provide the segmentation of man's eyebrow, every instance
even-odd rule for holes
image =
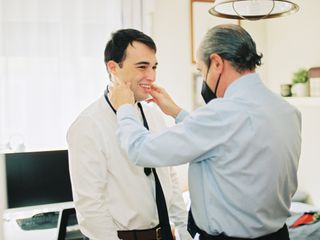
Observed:
[[[144,61],[139,62],[135,63],[135,65],[150,65],[150,62]]]
[[[150,65],[150,62],[144,61],[139,62],[135,63],[135,65]],[[158,64],[158,62],[156,62],[155,65],[156,67]]]

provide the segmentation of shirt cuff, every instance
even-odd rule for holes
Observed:
[[[178,114],[176,118],[175,119],[175,123],[177,123],[182,122],[185,117],[189,115],[190,114],[186,111],[182,109]]]
[[[120,121],[129,115],[134,115],[134,106],[131,104],[126,104],[122,105],[117,111],[117,115],[116,113],[118,121]]]

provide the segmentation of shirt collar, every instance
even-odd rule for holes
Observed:
[[[244,93],[248,93],[248,89],[252,88],[253,86],[257,84],[261,84],[261,80],[258,74],[256,73],[251,73],[240,77],[240,78],[236,80],[232,83],[230,85],[226,90],[224,96],[224,98],[232,98],[236,96],[243,95]]]
[[[108,85],[106,89],[104,92],[104,97],[109,106],[116,115],[116,111],[112,105],[108,97],[108,91],[109,93]],[[134,104],[134,106],[136,110],[140,110],[137,105],[138,102],[136,101]]]

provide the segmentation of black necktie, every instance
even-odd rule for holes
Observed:
[[[164,195],[159,178],[158,177],[157,173],[155,168],[149,169],[151,168],[145,168],[144,170],[146,175],[150,174],[152,169],[152,171],[155,179],[156,201],[157,209],[158,212],[159,222],[161,229],[161,235],[163,240],[173,240],[171,229],[169,221],[168,213]],[[137,104],[141,112],[142,117],[144,126],[149,130],[148,124],[142,108],[142,106],[140,102],[137,103]]]
[[[191,206],[188,214],[188,220],[187,229],[189,233],[192,237],[193,238],[194,238],[196,234],[201,232],[201,231],[197,226],[195,222],[191,211]]]

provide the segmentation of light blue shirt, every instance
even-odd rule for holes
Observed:
[[[176,119],[177,124],[158,133],[150,133],[141,126],[132,106],[127,104],[118,109],[117,116],[119,125],[118,134],[122,148],[135,164],[148,167],[153,167],[184,164],[189,162],[189,186],[193,215],[198,227],[212,235],[223,233],[229,236],[248,238],[254,238],[274,232],[281,228],[289,215],[290,201],[297,188],[297,169],[301,146],[301,116],[299,111],[280,97],[273,93],[265,87],[257,74],[253,73],[239,78],[228,87],[223,98],[212,100],[206,105],[189,114],[184,111],[180,112]]]

